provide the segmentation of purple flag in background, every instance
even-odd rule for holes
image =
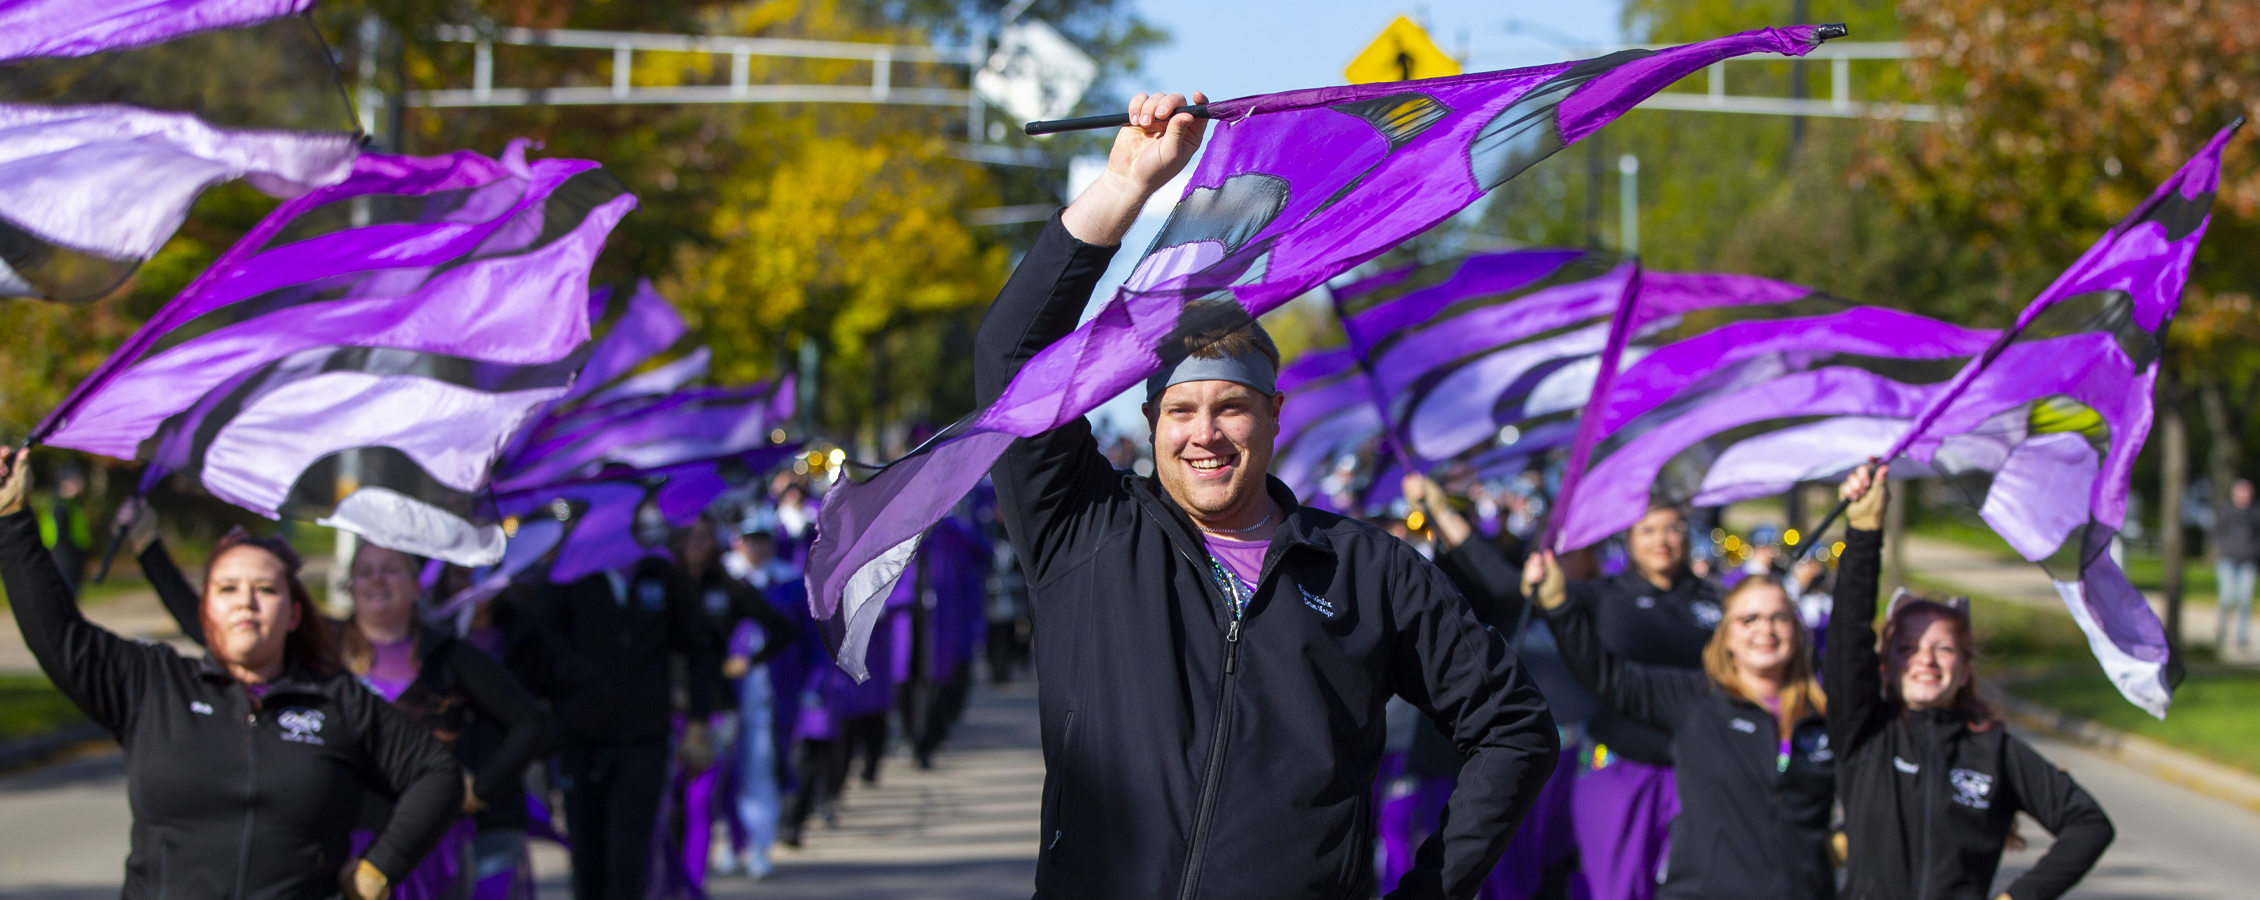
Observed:
[[[1580,420],[1555,515],[1555,550],[1586,546],[1633,525],[1655,503],[1721,505],[1784,492],[1798,482],[1834,478],[1889,446],[1925,403],[1996,336],[1992,331],[1973,330],[1899,311],[1854,305],[1792,285],[1751,276],[1644,273],[1637,289],[1617,312],[1609,347],[1613,375],[1598,386]],[[1910,469],[1893,472],[1902,478],[1925,473]]]
[[[258,189],[285,199],[347,177],[359,138],[328,52],[303,13],[308,0],[246,2],[242,0],[10,0],[0,3],[0,295],[75,302],[97,299],[116,289],[172,236],[203,189],[239,177]]]
[[[32,441],[148,463],[143,488],[172,473],[193,474],[216,496],[269,517],[290,514],[353,531],[381,545],[470,565],[490,564],[502,556],[502,535],[478,496],[505,441],[540,405],[564,393],[586,357],[588,272],[609,231],[636,202],[594,163],[557,159],[526,161],[523,142],[514,142],[499,161],[464,151],[442,157],[361,156],[348,180],[283,203],[131,337],[33,431]]]
[[[765,383],[741,388],[687,390],[653,397],[634,397],[599,405],[534,425],[535,438],[497,467],[494,483],[498,491],[515,491],[539,485],[592,476],[609,465],[648,470],[688,460],[724,456],[773,444],[773,431],[793,413],[793,378],[789,375],[774,385]]]
[[[1381,455],[1424,471],[1445,460],[1466,459],[1492,467],[1560,447],[1589,391],[1608,320],[1629,280],[1629,266],[1579,250],[1540,249],[1493,252],[1387,272],[1332,290],[1332,299],[1350,345],[1337,351],[1343,362],[1303,380],[1292,378],[1301,362],[1282,373],[1281,385],[1289,393],[1273,472],[1308,501],[1356,512],[1358,473],[1374,470],[1357,457]],[[1375,479],[1371,499],[1394,500],[1396,488]]]
[[[161,42],[208,30],[238,27],[280,17],[304,13],[312,7],[314,0],[8,0],[0,3],[0,62],[29,57],[73,57]]]
[[[915,550],[919,536],[971,488],[1015,437],[1040,434],[1095,408],[1189,351],[1180,336],[1251,320],[1444,220],[1553,152],[1591,133],[1663,88],[1720,60],[1762,51],[1803,56],[1824,38],[1814,25],[1755,31],[1659,51],[1631,50],[1588,61],[1408,82],[1322,88],[1212,102],[1213,136],[1178,205],[1124,287],[1084,326],[1030,360],[995,402],[906,457],[880,470],[859,472],[826,500],[809,563],[812,612],[840,636],[836,661],[859,680],[867,675],[862,655],[885,598]],[[1215,321],[1181,315],[1190,300],[1228,300],[1207,306]]]
[[[498,575],[506,580],[539,572],[546,563],[546,577],[561,584],[631,564],[649,555],[667,556],[664,540],[672,529],[687,526],[727,491],[757,482],[763,474],[800,451],[801,444],[776,444],[716,458],[683,461],[651,468],[608,471],[599,476],[496,493],[497,508],[518,531],[512,538],[511,560],[477,577],[481,584]],[[520,534],[530,541],[525,553],[517,548]]]

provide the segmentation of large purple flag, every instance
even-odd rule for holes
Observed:
[[[2043,564],[2109,677],[2130,701],[2162,719],[2171,703],[2170,643],[2153,609],[2111,558],[2109,548],[2124,525],[2134,463],[2151,429],[2158,360],[2206,228],[2218,184],[2221,150],[2243,123],[2241,119],[2218,132],[2196,155],[2061,275],[1923,411],[1885,458],[1908,458],[1952,477],[1979,502],[1981,516],[2025,558]]]
[[[857,472],[826,501],[809,564],[812,612],[820,618],[844,617],[839,665],[859,679],[865,675],[862,653],[884,598],[912,556],[919,536],[969,490],[1015,437],[1042,433],[1095,408],[1187,352],[1180,335],[1251,320],[1444,220],[1553,152],[1592,133],[1663,88],[1720,60],[1762,51],[1801,56],[1838,30],[1798,26],[1759,30],[1660,51],[1630,50],[1595,60],[1409,82],[1323,88],[1213,102],[1214,135],[1183,196],[1129,280],[1095,318],[1030,361],[993,404],[883,470]],[[1190,300],[1223,299],[1217,321],[1190,321],[1181,315]]]
[[[280,17],[301,14],[312,8],[313,0],[8,0],[0,3],[0,62],[28,57],[73,57],[161,42],[207,30],[238,27]]]
[[[1764,306],[1706,310],[1642,295],[1620,312],[1604,371],[1614,373],[1585,418],[1555,524],[1554,548],[1583,547],[1633,523],[1653,501],[1726,504],[1782,491],[1799,482],[1832,478],[1871,457],[1892,460],[1894,476],[1941,476],[1968,492],[1984,519],[2025,558],[2044,564],[2107,673],[2131,702],[2162,718],[2171,703],[2168,644],[2157,616],[2108,555],[2124,519],[2132,467],[2150,427],[2157,360],[2206,225],[2218,177],[2219,153],[2234,127],[2224,131],[2031,303],[2010,329],[1996,333],[1963,329],[1889,310],[1853,308],[1816,317],[1772,317]],[[1685,314],[1666,341],[1644,336],[1642,325],[1675,313]]]
[[[498,161],[465,151],[439,158],[363,155],[348,180],[289,201],[272,213],[119,348],[33,431],[32,441],[147,462],[145,486],[170,473],[191,474],[216,496],[264,515],[317,519],[387,546],[470,565],[491,563],[502,554],[502,535],[479,496],[504,442],[541,404],[564,393],[586,357],[588,271],[610,230],[636,201],[595,163],[557,159],[526,161],[523,142],[514,142]]]
[[[0,3],[0,296],[75,302],[96,299],[113,291],[172,236],[204,189],[238,177],[268,194],[288,198],[346,178],[360,141],[326,48],[301,15],[307,0],[169,0],[15,0]]]

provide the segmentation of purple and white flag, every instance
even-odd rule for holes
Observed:
[[[1584,418],[1549,544],[1558,549],[1588,545],[1635,522],[1653,501],[1725,504],[1783,491],[1796,482],[1834,478],[1870,457],[1892,460],[1894,477],[1939,476],[1967,491],[1984,519],[2025,558],[2043,564],[2112,681],[2130,701],[2162,719],[2171,703],[2169,644],[2155,613],[2108,554],[2124,522],[2132,468],[2151,426],[2156,368],[2217,188],[2220,150],[2236,128],[2231,125],[2066,271],[2003,332],[1973,331],[1891,310],[1852,308],[1816,317],[1773,315],[1765,305],[1713,309],[1639,295],[1619,313],[1594,404]],[[1685,318],[1664,340],[1646,335],[1642,325],[1677,313]]]
[[[240,27],[280,17],[305,14],[315,0],[8,0],[0,3],[0,62],[31,57],[75,57],[163,42],[208,30]]]
[[[359,146],[351,133],[233,131],[216,128],[193,115],[120,106],[42,106],[0,103],[0,232],[15,231],[19,240],[0,243],[0,295],[72,302],[99,298],[112,290],[165,244],[186,218],[195,199],[209,186],[241,177],[272,196],[291,197],[347,177]]]
[[[310,0],[9,0],[0,3],[0,295],[79,303],[108,295],[166,243],[205,188],[239,178],[274,196],[288,198],[344,179],[359,148],[359,136],[327,50],[302,14]]]
[[[1407,82],[1322,88],[1212,102],[1213,137],[1182,198],[1127,283],[1091,321],[1029,361],[996,401],[905,458],[881,469],[856,472],[827,499],[809,562],[812,612],[844,635],[837,662],[858,679],[866,674],[862,656],[883,600],[915,552],[918,537],[971,488],[1015,437],[1040,434],[1089,411],[1189,352],[1179,335],[1247,322],[1450,217],[1560,148],[1583,138],[1670,84],[1724,59],[1765,51],[1801,57],[1840,28],[1795,26],[1750,32],[1659,51],[1632,50],[1593,60]],[[1190,300],[1225,299],[1219,321],[1186,321],[1181,314]]]
[[[568,583],[596,573],[631,565],[646,556],[669,556],[664,540],[674,529],[688,526],[724,493],[754,484],[773,467],[801,451],[801,444],[769,445],[716,458],[682,461],[651,468],[606,471],[603,475],[496,493],[496,508],[516,526],[510,554],[517,567],[507,561],[479,578],[483,583],[499,575],[503,580],[540,573],[556,583]]]
[[[349,179],[285,202],[132,336],[33,431],[32,441],[148,463],[143,486],[174,472],[194,476],[217,497],[272,518],[287,514],[352,531],[382,545],[471,566],[501,558],[503,537],[480,493],[505,442],[542,404],[563,394],[584,362],[589,335],[587,277],[608,232],[637,202],[614,178],[589,161],[524,158],[525,142],[514,142],[498,161],[465,151],[438,158],[362,155]]]
[[[606,468],[653,469],[697,459],[727,456],[773,445],[774,431],[794,414],[793,378],[789,375],[776,384],[762,383],[747,387],[684,390],[662,395],[631,397],[543,419],[528,429],[535,437],[497,466],[494,483],[498,491],[518,491],[541,485],[595,476]]]

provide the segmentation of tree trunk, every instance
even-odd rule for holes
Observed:
[[[2160,379],[2158,408],[2161,433],[2161,501],[2159,510],[2163,574],[2161,587],[2165,602],[2165,625],[2170,651],[2170,659],[2179,660],[2182,654],[2182,611],[2185,546],[2181,514],[2187,481],[2187,443],[2186,424],[2179,406],[2179,393],[2169,375]]]
[[[2229,506],[2229,493],[2237,474],[2237,466],[2241,456],[2242,416],[2232,411],[2225,392],[2217,379],[2208,373],[2201,373],[2197,382],[2200,403],[2210,438],[2207,450],[2207,473],[2210,484],[2208,501],[2217,514]]]

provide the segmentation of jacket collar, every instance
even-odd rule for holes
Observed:
[[[267,696],[272,697],[287,694],[321,694],[319,677],[299,666],[296,660],[286,660],[284,671],[275,680],[267,683]],[[197,662],[197,676],[208,681],[232,684],[238,680],[208,653]]]
[[[1333,557],[1337,553],[1313,511],[1299,503],[1294,494],[1281,480],[1267,474],[1265,484],[1266,492],[1282,513],[1282,519],[1271,540],[1274,548],[1268,555],[1275,560],[1294,547],[1304,547]],[[1138,501],[1156,513],[1169,532],[1168,536],[1188,550],[1198,550],[1205,554],[1206,546],[1190,517],[1158,481],[1156,475],[1131,479],[1142,489],[1135,492]]]

